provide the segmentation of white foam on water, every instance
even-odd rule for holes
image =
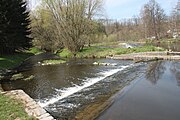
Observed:
[[[74,85],[73,87],[66,88],[62,90],[63,89],[55,90],[60,94],[58,94],[47,100],[42,102],[40,102],[42,101],[38,102],[41,107],[45,107],[51,104],[53,104],[58,101],[63,99],[80,91],[86,88],[91,86],[100,81],[120,71],[121,71],[130,66],[131,65],[127,66],[121,66],[121,68],[119,69],[115,69],[99,73],[102,75],[100,77],[92,78],[87,78],[84,83],[82,83],[79,87],[78,85]]]

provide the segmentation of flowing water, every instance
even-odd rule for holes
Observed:
[[[147,72],[141,77],[137,79],[129,86],[126,89],[124,94],[120,94],[116,99],[113,105],[103,113],[96,119],[99,120],[180,120],[180,113],[179,115],[180,107],[180,62],[170,62],[168,61],[164,62],[160,61],[162,62],[155,62],[150,64],[147,68]]]
[[[33,75],[36,77],[30,81],[11,81],[3,83],[3,88],[7,90],[18,89],[22,89],[34,99],[57,119],[68,119],[72,118],[76,115],[76,111],[81,110],[85,106],[96,101],[99,95],[103,95],[112,94],[116,90],[123,86],[120,84],[116,84],[128,80],[132,80],[136,75],[136,74],[128,76],[126,75],[133,71],[137,70],[133,68],[134,64],[130,61],[111,60],[103,59],[78,59],[74,60],[71,60],[65,64],[48,66],[36,66],[25,72],[21,72],[25,75]],[[103,63],[112,63],[108,66],[100,65],[93,65],[93,63],[97,61]],[[137,66],[141,66],[138,63]],[[127,78],[126,80],[123,78]]]
[[[142,84],[142,86],[147,87],[139,90],[138,92],[143,93],[140,97],[138,95],[137,98],[142,99],[140,102],[144,101],[143,95],[146,94],[146,90],[151,94],[155,91],[151,91],[151,86],[156,86],[158,90],[165,93],[170,94],[170,92],[175,92],[176,98],[172,98],[172,96],[170,96],[173,100],[169,102],[174,102],[173,105],[177,105],[177,110],[180,110],[179,104],[178,102],[180,94],[180,89],[176,84],[180,85],[179,74],[179,68],[180,63],[176,62],[169,62],[141,63],[135,64],[131,61],[114,60],[106,59],[74,59],[70,60],[65,64],[46,66],[36,66],[31,69],[22,73],[25,75],[33,75],[36,77],[30,81],[9,81],[2,84],[3,88],[7,90],[18,89],[22,89],[34,99],[43,107],[54,117],[59,120],[70,119],[74,119],[78,113],[79,113],[88,106],[97,102],[101,102],[102,98],[107,99],[125,86],[128,86],[133,89],[136,84],[141,86],[140,81],[144,81],[150,84],[150,86],[145,85],[147,84]],[[128,111],[125,110],[126,114],[121,111],[120,108],[115,109],[110,107],[108,110],[110,110],[109,114],[105,114],[101,115],[98,119],[103,120],[109,120],[105,118],[108,118],[114,120],[119,120],[118,114],[123,114],[128,115]],[[111,63],[109,66],[99,65],[93,65],[94,62]],[[112,106],[118,104],[119,97]],[[172,87],[166,89],[163,87],[168,87],[168,83]],[[151,106],[155,101],[150,102],[150,109],[152,109]],[[127,102],[125,105],[129,104],[127,107],[131,107],[127,100]],[[136,99],[136,94],[134,94],[133,99]],[[167,80],[161,80],[161,78],[167,78]],[[158,86],[160,81],[160,83],[162,82],[162,86]],[[140,108],[144,105],[139,104]],[[160,97],[164,100],[163,96],[158,96]],[[132,103],[132,104],[136,105],[136,102]],[[174,91],[167,91],[171,89]],[[108,98],[103,96],[109,96]],[[139,120],[138,118],[133,120]],[[156,106],[153,108],[156,109]],[[167,76],[164,75],[171,75]]]

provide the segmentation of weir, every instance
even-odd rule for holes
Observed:
[[[41,107],[45,107],[56,102],[76,93],[82,90],[83,89],[93,85],[98,82],[118,72],[123,70],[128,67],[131,66],[131,65],[127,66],[121,66],[121,68],[119,69],[115,69],[107,71],[100,73],[102,76],[95,78],[89,78],[86,80],[85,80],[84,84],[83,82],[81,86],[79,86],[75,85],[74,87],[70,87],[63,90],[57,90],[58,94],[53,97],[47,101],[41,102],[39,102],[39,104]]]
[[[145,61],[150,60],[157,60],[155,59],[160,60],[180,60],[180,52],[145,52],[141,53],[137,53],[127,54],[122,55],[108,56],[106,58],[114,59],[127,60],[132,60],[137,61],[141,60]]]

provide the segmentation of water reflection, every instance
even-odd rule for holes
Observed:
[[[165,65],[164,67],[164,62],[160,61],[155,61],[157,62],[154,62],[148,66],[146,74],[146,79],[150,81],[153,85],[156,85],[158,81],[161,77],[166,69]]]
[[[170,69],[171,69],[172,75],[173,73],[177,81],[178,86],[180,86],[180,64],[177,63],[179,62],[176,62],[172,63],[172,65]]]
[[[176,83],[177,80],[179,85],[180,81],[180,62],[170,61],[161,61],[157,62],[149,63],[147,69],[147,73],[143,76],[142,77],[137,79],[137,82],[134,82],[134,81],[130,84],[129,89],[122,94],[117,94],[117,97],[111,106],[100,115],[96,120],[180,120],[180,113],[179,115],[180,107],[180,87],[177,86],[177,81]],[[149,81],[152,81],[150,82],[154,84],[149,84]]]

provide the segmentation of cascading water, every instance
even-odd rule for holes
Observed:
[[[86,81],[80,85],[81,86],[75,84],[74,87],[65,88],[61,89],[60,90],[56,89],[57,93],[57,95],[55,95],[51,98],[47,100],[41,101],[43,100],[39,101],[40,106],[45,107],[56,102],[58,102],[58,101],[63,99],[69,96],[82,90],[83,89],[93,85],[98,82],[106,78],[107,77],[112,75],[120,71],[125,69],[126,68],[130,66],[130,65],[128,66],[121,66],[121,68],[119,69],[115,69],[99,73],[99,77],[93,78],[89,78],[83,81]]]
[[[127,82],[133,80],[136,75],[134,72],[136,73],[139,72],[135,66],[131,61],[112,60],[108,59],[97,59],[99,60],[91,59],[80,60],[70,60],[67,64],[44,66],[38,66],[34,67],[28,71],[23,72],[24,75],[33,75],[36,77],[30,81],[15,81],[9,85],[13,89],[22,89],[33,98],[52,115],[58,120],[67,119],[73,119],[77,113],[77,112],[81,110],[88,105],[92,104],[105,96],[110,96]],[[101,63],[111,63],[108,65],[94,65],[93,63],[97,61]]]

